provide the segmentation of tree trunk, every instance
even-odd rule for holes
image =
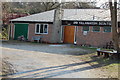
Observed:
[[[51,39],[51,43],[61,43],[61,22],[62,24],[61,20],[63,15],[63,11],[62,10],[61,5],[57,8],[56,9],[54,13],[54,19],[52,29],[52,34],[51,32],[52,36]]]
[[[3,22],[2,21],[2,2],[0,2],[0,27],[1,27]]]
[[[118,28],[117,15],[117,2],[118,1],[114,0],[114,4],[112,4],[112,0],[108,0],[111,2],[109,2],[111,15],[111,20],[112,26],[111,24],[112,28],[112,36],[114,45],[114,49],[117,50],[118,53],[120,53],[119,43],[118,32]]]

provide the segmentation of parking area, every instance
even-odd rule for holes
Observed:
[[[85,53],[89,52],[85,50],[80,48],[72,48],[71,45],[65,44],[47,44],[31,43],[21,42],[23,43],[13,42],[15,43],[4,42],[2,45],[2,58],[7,60],[7,61],[13,65],[13,69],[14,69],[18,72],[14,72],[16,73],[12,75],[8,75],[8,77],[21,78],[100,78],[101,76],[99,75],[100,71],[95,69],[88,64],[90,62],[86,62],[82,61],[78,58],[74,57],[74,55],[78,55],[81,53]]]

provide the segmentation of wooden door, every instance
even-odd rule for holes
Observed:
[[[16,41],[18,37],[23,35],[25,38],[26,40],[28,36],[28,24],[14,24],[15,26],[14,38]]]
[[[75,30],[75,26],[65,26],[64,29],[64,43],[70,43],[74,44],[74,36]]]

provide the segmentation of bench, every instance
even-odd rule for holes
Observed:
[[[116,51],[108,50],[110,51],[106,50],[97,50],[97,56],[99,56],[103,55],[105,59],[106,58],[107,58],[113,55],[117,54],[117,52]]]
[[[44,37],[43,36],[33,36],[32,39],[33,41],[37,41],[38,42],[43,40],[40,40]]]

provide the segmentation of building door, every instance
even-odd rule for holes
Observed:
[[[15,25],[14,38],[16,41],[18,37],[23,35],[25,38],[26,40],[28,37],[28,24],[13,24]]]
[[[64,29],[64,41],[62,42],[66,43],[70,43],[74,44],[74,38],[75,34],[74,36],[75,30],[75,26],[65,26]]]

